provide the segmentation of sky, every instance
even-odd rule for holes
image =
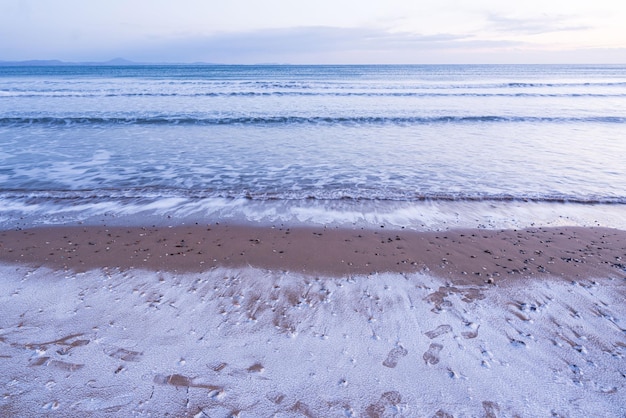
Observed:
[[[0,0],[0,61],[43,59],[58,59],[66,61],[104,61],[119,57],[138,62],[202,62],[236,64],[274,63],[311,64],[370,64],[503,63],[626,63],[626,1],[608,0],[314,0]]]

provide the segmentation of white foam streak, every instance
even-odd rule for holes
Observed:
[[[381,201],[342,201],[296,200],[257,201],[242,198],[238,199],[215,198],[197,199],[171,197],[167,198],[104,200],[80,200],[73,202],[51,200],[42,202],[32,202],[7,199],[0,209],[0,225],[6,228],[30,226],[44,224],[70,224],[76,222],[134,224],[164,223],[217,222],[223,221],[253,223],[264,225],[276,224],[351,227],[377,227],[404,228],[422,231],[463,228],[510,229],[544,226],[599,226],[626,229],[626,206],[618,204],[588,204],[535,202],[441,201],[407,202]]]

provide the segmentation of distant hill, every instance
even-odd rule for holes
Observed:
[[[106,62],[98,63],[100,65],[137,65],[142,63],[139,63],[135,62],[122,58],[115,58]]]
[[[116,58],[111,60],[100,62],[69,62],[58,60],[36,60],[14,61],[0,61],[0,66],[61,66],[84,65],[110,65],[114,66],[135,65],[144,65],[143,63],[139,63],[120,58]]]
[[[136,62],[121,58],[115,58],[107,61],[97,62],[89,61],[91,62],[72,62],[57,60],[35,60],[13,61],[0,61],[0,66],[60,66],[122,66],[145,65],[219,65],[221,64],[203,62],[185,63],[176,63],[166,62],[162,63],[154,62]]]

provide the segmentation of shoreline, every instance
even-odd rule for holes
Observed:
[[[532,276],[574,278],[588,278],[605,276],[626,278],[626,231],[601,227],[543,227],[514,230],[461,229],[425,232],[417,231],[356,228],[298,227],[260,227],[255,225],[227,224],[196,225],[142,227],[138,226],[52,226],[0,231],[0,261],[82,272],[98,268],[137,269],[178,272],[201,272],[220,267],[232,268],[249,267],[305,274],[339,276],[364,275],[387,272],[404,273],[421,272],[462,283],[490,284],[516,278]]]

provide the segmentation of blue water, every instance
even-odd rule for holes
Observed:
[[[499,206],[502,202],[560,204],[565,202],[623,213],[626,197],[626,66],[148,66],[114,67],[82,66],[38,67],[0,67],[0,225],[70,222],[104,216],[120,218],[141,214],[160,216],[219,218],[236,212],[246,219],[281,217],[284,212],[297,219],[350,220],[372,216],[391,204],[393,212],[437,208],[430,219],[445,201],[465,205],[474,201],[476,208]]]

